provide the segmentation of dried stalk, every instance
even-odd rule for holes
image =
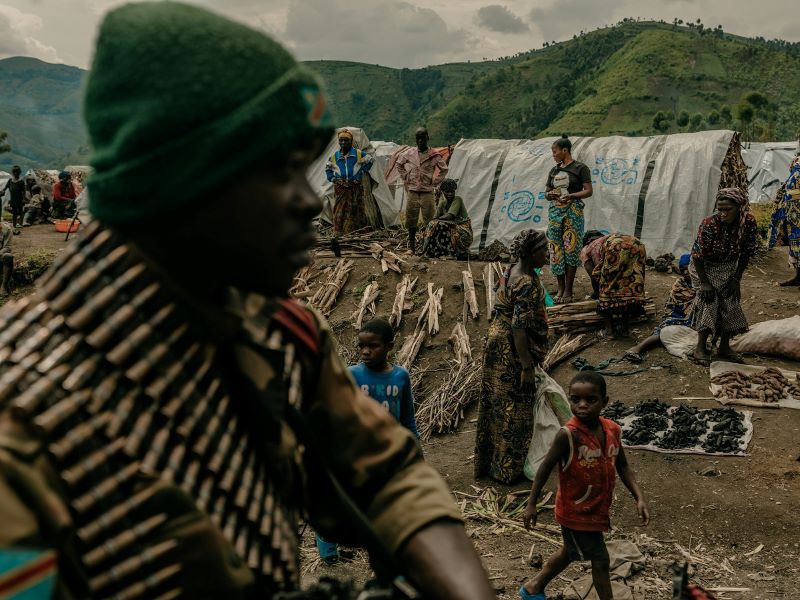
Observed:
[[[411,306],[407,300],[410,296],[417,281],[417,277],[411,280],[406,274],[397,286],[397,290],[392,309],[390,319],[390,323],[395,329],[399,329],[402,319],[402,313],[406,310],[410,310]]]
[[[294,297],[300,299],[305,299],[313,296],[315,292],[310,289],[311,282],[325,272],[327,269],[313,262],[304,267],[295,275],[292,287],[290,289],[290,294]]]
[[[488,319],[491,320],[493,317],[495,301],[495,290],[496,282],[502,275],[502,265],[498,262],[494,262],[485,264],[483,271],[483,280],[486,294],[487,312]]]
[[[547,308],[548,324],[552,332],[556,335],[563,335],[567,333],[575,333],[589,331],[599,328],[603,323],[603,319],[597,312],[598,303],[592,300],[554,306]],[[628,320],[629,324],[648,320],[656,315],[656,308],[652,299],[648,297],[645,301],[645,312],[643,316]]]
[[[396,359],[399,365],[410,371],[425,338],[426,334],[425,330],[417,330],[406,337],[399,351],[397,352]]]
[[[482,370],[480,363],[459,364],[452,360],[450,364],[450,371],[440,386],[425,395],[416,407],[416,420],[421,439],[426,440],[434,433],[447,433],[456,429],[464,417],[464,412],[467,407],[478,399],[480,391],[479,384]]]
[[[356,330],[360,330],[362,325],[365,314],[368,312],[372,315],[375,315],[376,310],[375,301],[379,294],[379,286],[377,282],[373,280],[364,291],[359,307],[350,317],[354,321],[353,325]]]
[[[402,273],[401,264],[405,262],[394,253],[384,249],[379,243],[376,242],[369,245],[369,249],[373,258],[377,259],[381,264],[382,273],[387,273],[390,269],[398,273]]]
[[[471,271],[469,269],[462,271],[462,277],[464,293],[464,309],[465,317],[470,316],[474,319],[479,318],[479,308],[473,278]]]
[[[472,362],[473,360],[471,349],[470,339],[462,322],[458,322],[455,326],[448,341],[451,345],[453,351],[455,355],[455,359],[458,364],[462,364],[465,362]]]

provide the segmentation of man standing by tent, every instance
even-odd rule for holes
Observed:
[[[340,150],[334,152],[329,159],[325,169],[327,180],[334,184],[333,228],[335,237],[351,233],[367,226],[367,220],[364,202],[364,192],[362,179],[369,171],[373,164],[373,158],[359,149],[353,148],[353,134],[345,128],[338,131],[338,138]]]
[[[424,227],[433,218],[435,210],[434,190],[444,179],[448,170],[447,164],[443,157],[429,148],[429,135],[427,129],[420,127],[415,132],[416,147],[407,149],[397,158],[396,166],[404,183],[407,199],[407,205],[405,218],[408,231],[409,254],[415,253],[416,236],[419,219],[421,214]]]
[[[10,211],[12,215],[12,224],[15,232],[18,233],[18,227],[22,225],[23,215],[23,207],[25,199],[25,181],[21,176],[21,167],[15,165],[12,169],[12,177],[7,181],[5,186],[0,195],[1,198],[8,190],[10,199],[9,204]]]
[[[461,524],[459,511],[440,476],[424,461],[417,440],[356,386],[336,353],[332,334],[322,317],[286,296],[296,270],[309,262],[314,239],[311,221],[322,209],[306,178],[306,170],[332,132],[324,123],[326,102],[316,79],[267,35],[197,7],[173,2],[140,2],[111,10],[102,22],[83,104],[93,152],[88,206],[95,218],[43,279],[38,295],[2,307],[0,321],[15,325],[3,329],[0,376],[0,570],[13,566],[16,585],[39,583],[58,568],[56,598],[152,598],[267,599],[300,586],[298,519],[303,515],[328,538],[368,546],[372,556],[388,573],[405,575],[427,598],[485,600],[496,597]],[[226,216],[226,235],[218,235],[220,206]]]

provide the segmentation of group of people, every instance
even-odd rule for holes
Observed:
[[[52,200],[46,195],[33,172],[29,170],[23,178],[21,166],[14,165],[12,169],[11,177],[0,191],[0,198],[8,197],[8,202],[3,204],[11,216],[11,226],[16,234],[20,227],[26,227],[36,224],[49,223],[51,218],[56,219],[73,218],[76,208],[76,201],[79,191],[72,179],[72,174],[66,170],[59,172],[58,181],[52,186]]]

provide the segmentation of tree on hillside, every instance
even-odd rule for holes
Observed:
[[[684,127],[689,124],[690,116],[689,114],[685,109],[678,114],[676,120],[676,124],[680,127]]]
[[[706,117],[706,122],[710,125],[717,125],[720,121],[721,118],[720,113],[713,109]]]
[[[752,125],[755,114],[753,106],[748,103],[744,102],[736,106],[736,115],[745,138],[748,141],[752,141],[753,134]]]
[[[730,106],[724,104],[720,109],[720,117],[723,123],[729,125],[732,121],[732,112]]]
[[[7,132],[0,131],[0,154],[10,152],[11,146],[5,142],[8,136]]]
[[[704,118],[701,113],[698,112],[693,114],[690,118],[690,123],[692,131],[698,131],[703,123]]]
[[[665,133],[669,130],[674,117],[672,113],[668,113],[664,111],[658,111],[653,118],[652,125],[654,130],[661,133]]]
[[[769,102],[766,96],[758,92],[751,92],[746,94],[743,100],[749,104],[757,110],[765,108],[769,103]]]

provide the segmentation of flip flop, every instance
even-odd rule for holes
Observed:
[[[532,594],[527,592],[523,584],[519,591],[519,595],[522,600],[547,600],[546,595],[543,593]]]
[[[687,356],[688,360],[697,365],[701,366],[706,367],[710,366],[711,360],[711,356],[703,358],[697,358],[694,354],[694,352],[690,352]]]
[[[636,364],[642,363],[644,360],[644,356],[640,353],[630,351],[626,351],[623,358],[629,362]]]

